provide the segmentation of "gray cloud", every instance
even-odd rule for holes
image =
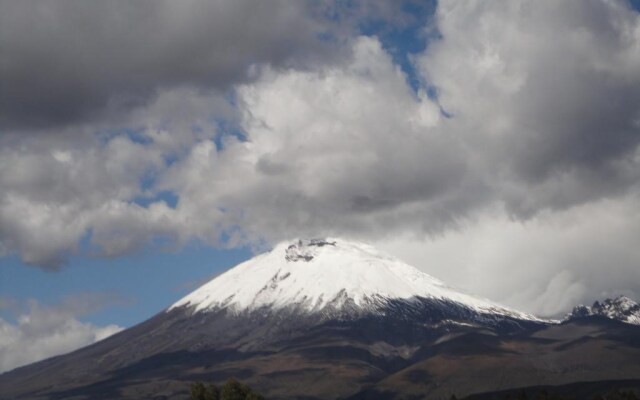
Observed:
[[[639,16],[626,3],[598,1],[556,3],[544,2],[513,2],[505,7],[493,2],[460,4],[442,2],[438,11],[438,21],[443,40],[434,42],[418,62],[426,75],[437,86],[440,104],[458,120],[487,158],[486,169],[511,181],[510,187],[501,194],[511,211],[525,218],[544,208],[561,208],[615,194],[637,184],[637,150],[640,139],[639,111],[637,106],[640,102],[640,40],[638,36]]]
[[[160,90],[182,86],[194,87],[200,90],[216,89],[225,90],[235,83],[247,80],[250,65],[266,63],[276,66],[303,65],[330,57],[328,42],[317,39],[328,30],[325,22],[313,18],[311,6],[305,2],[187,1],[153,1],[102,3],[67,1],[50,2],[34,0],[22,2],[3,1],[0,5],[0,48],[2,52],[0,105],[2,130],[45,129],[107,118],[118,120],[131,109],[148,104]]]

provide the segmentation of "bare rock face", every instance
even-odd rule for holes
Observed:
[[[315,239],[305,240],[301,239],[287,246],[285,260],[293,262],[302,261],[311,261],[317,253],[317,249],[326,246],[336,246],[336,242],[322,239]]]

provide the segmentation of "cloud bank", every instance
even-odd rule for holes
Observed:
[[[25,365],[74,350],[104,339],[124,329],[118,325],[97,326],[90,323],[82,322],[77,318],[103,306],[104,296],[92,295],[79,295],[67,298],[59,304],[52,306],[43,305],[34,300],[28,303],[28,310],[18,311],[15,324],[0,318],[0,373]],[[7,299],[0,299],[0,306],[15,304]]]
[[[408,65],[398,64],[393,43],[358,29],[357,19],[383,20],[401,30],[412,16],[400,8],[363,5],[354,9],[299,3],[285,7],[254,6],[243,3],[162,2],[76,7],[64,2],[29,9],[2,2],[2,46],[14,61],[2,70],[2,131],[0,146],[0,252],[20,255],[25,262],[55,269],[78,251],[118,257],[153,242],[176,247],[195,239],[213,245],[268,244],[296,236],[348,236],[386,243],[407,258],[439,248],[433,263],[414,263],[464,287],[513,304],[533,304],[534,312],[555,313],[554,304],[570,304],[613,289],[640,293],[634,266],[640,259],[632,243],[639,238],[633,223],[638,207],[640,113],[640,17],[625,1],[582,1],[515,1],[508,4],[441,2],[415,35],[426,38],[426,49],[407,55]],[[620,278],[603,280],[605,264]],[[408,238],[412,249],[392,241],[396,237]],[[600,238],[599,226],[610,228],[611,237]],[[575,257],[580,247],[592,257]],[[513,291],[533,279],[532,288]],[[28,30],[31,20],[47,22]],[[60,26],[61,15],[73,22]],[[39,73],[45,64],[51,73]]]

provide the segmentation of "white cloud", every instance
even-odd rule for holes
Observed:
[[[379,242],[380,247],[432,275],[466,290],[523,310],[546,316],[566,312],[579,303],[590,303],[598,299],[623,294],[640,299],[640,289],[636,284],[640,279],[640,253],[635,245],[640,239],[640,213],[635,195],[617,200],[605,200],[558,213],[544,213],[533,219],[520,221],[508,218],[500,211],[487,215],[457,231],[451,231],[443,235],[426,239],[408,236]]]
[[[162,182],[162,187],[182,194],[178,211],[198,227],[200,223],[220,221],[223,226],[238,225],[246,235],[276,240],[291,235],[320,235],[334,232],[361,234],[374,226],[374,234],[379,234],[379,226],[394,218],[396,227],[406,223],[420,230],[423,223],[414,216],[431,212],[429,229],[434,231],[452,220],[447,209],[461,206],[460,192],[466,190],[466,163],[463,158],[464,149],[452,138],[433,128],[442,120],[439,109],[422,91],[416,95],[408,86],[404,75],[375,39],[362,37],[353,42],[353,57],[349,63],[316,71],[290,71],[278,73],[265,69],[257,83],[240,87],[237,99],[244,112],[241,124],[249,138],[247,142],[229,141],[221,153],[210,143],[200,143],[183,162],[174,164]]]
[[[75,300],[69,298],[66,304],[55,306],[45,306],[35,301],[30,301],[28,312],[19,313],[15,324],[0,318],[0,372],[6,371],[54,356],[69,352],[106,338],[124,329],[116,325],[98,326],[80,321],[76,318],[79,311],[87,305],[75,304]]]
[[[65,141],[56,136],[26,136],[18,141],[12,136],[0,137],[0,185],[3,189],[0,193],[0,251],[19,253],[25,262],[50,267],[59,267],[76,251],[78,242],[88,234],[101,254],[108,256],[121,255],[136,249],[156,236],[182,237],[179,224],[164,201],[155,198],[154,180],[167,169],[166,159],[181,157],[200,141],[213,138],[218,133],[209,119],[213,117],[233,118],[231,107],[221,94],[199,93],[193,90],[180,89],[159,93],[155,101],[115,127],[107,125],[84,129],[98,129],[99,134],[84,137],[74,132],[60,132]],[[139,126],[135,131],[136,137],[130,137],[121,131],[128,125]],[[144,207],[133,202],[140,199],[148,201]]]

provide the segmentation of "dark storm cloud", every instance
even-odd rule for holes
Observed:
[[[612,64],[595,68],[584,60],[563,57],[559,54],[547,53],[529,75],[527,81],[513,101],[523,105],[514,111],[527,135],[514,137],[507,145],[514,154],[514,163],[519,174],[527,180],[538,181],[547,178],[554,170],[575,167],[597,170],[607,166],[610,161],[620,159],[634,152],[640,140],[639,109],[640,89],[635,81],[639,76],[630,71],[615,71],[616,53],[630,50],[625,33],[609,26],[614,32],[606,31],[602,35],[612,37],[604,43],[597,43],[595,35],[587,40],[593,41],[593,52],[599,52],[599,46],[608,50],[601,55],[603,61],[609,59]],[[605,13],[594,9],[594,13]],[[626,78],[634,79],[630,83]]]
[[[495,2],[460,4],[442,2],[438,12],[439,28],[444,38],[432,44],[420,63],[438,90],[440,104],[461,123],[460,128],[468,130],[469,139],[486,158],[485,170],[506,181],[507,185],[496,185],[496,194],[518,218],[529,218],[544,209],[563,209],[604,197],[616,196],[638,185],[638,153],[640,140],[640,58],[639,15],[625,3],[593,0],[581,2],[511,2],[506,8]]]
[[[203,90],[212,89],[224,90],[247,79],[249,67],[254,64],[267,63],[275,66],[302,65],[328,57],[327,42],[317,38],[326,31],[326,26],[314,18],[311,8],[306,2],[255,1],[135,1],[91,2],[67,0],[55,1],[1,1],[0,9],[0,128],[4,130],[47,129],[104,118],[119,118],[131,109],[148,103],[159,90],[185,85]]]

